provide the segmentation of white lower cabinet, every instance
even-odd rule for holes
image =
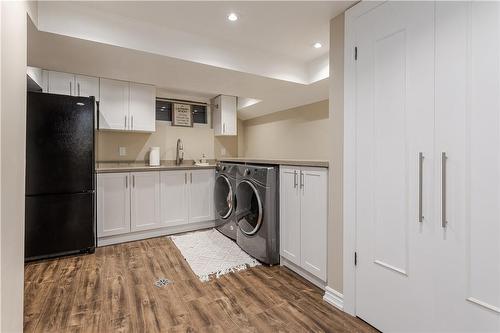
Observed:
[[[189,223],[188,200],[188,190],[187,181],[188,173],[185,169],[181,171],[167,171],[161,172],[160,180],[161,184],[161,221],[163,226],[175,226]]]
[[[136,231],[154,229],[161,227],[160,210],[160,172],[136,172],[130,174],[132,184],[131,189],[131,208],[130,212],[131,216],[131,231]]]
[[[129,173],[109,173],[107,174],[99,174],[97,178],[97,232],[99,237],[118,235],[130,232],[130,204]]]
[[[325,168],[282,166],[280,170],[280,255],[300,269],[314,276],[324,282],[326,281],[326,262],[327,246],[326,242],[327,222],[327,177],[328,170]]]
[[[98,245],[110,244],[150,237],[188,230],[191,226],[199,228],[201,222],[210,222],[214,219],[213,196],[214,179],[215,175],[213,169],[203,169],[201,170],[182,170],[154,171],[123,173],[108,173],[98,174],[97,211],[97,221]]]

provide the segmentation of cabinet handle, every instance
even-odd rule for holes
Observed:
[[[193,180],[191,171],[190,174],[190,182],[192,185],[192,180]]]
[[[294,188],[296,188],[298,184],[297,183],[297,170],[294,170]]]
[[[77,86],[77,93],[79,97],[80,95],[80,84],[78,81]]]
[[[125,185],[127,189],[128,187],[128,176],[126,176],[125,179]]]
[[[135,175],[132,175],[132,187],[135,188]]]
[[[125,122],[124,129],[127,129],[127,116],[125,116]]]
[[[418,200],[419,200],[418,204],[419,216],[418,221],[422,223],[424,218],[423,213],[423,165],[424,157],[422,152],[419,152],[419,189]]]
[[[227,124],[223,123],[223,134],[225,134],[226,128],[225,130],[226,126],[225,125]]]
[[[131,119],[131,129],[135,128],[134,127],[134,118],[132,114]]]
[[[300,171],[300,188],[304,188],[304,175],[302,171]]]
[[[69,83],[70,93],[71,97],[73,95],[72,90],[72,82],[70,81]]]
[[[187,172],[185,172],[185,184],[187,184]]]
[[[448,221],[447,222],[446,200],[447,202],[446,194],[447,190],[446,187],[447,183],[446,182],[446,168],[447,156],[445,152],[442,152],[442,185],[442,199],[441,197],[442,203],[441,201],[442,207],[442,228],[446,228]]]

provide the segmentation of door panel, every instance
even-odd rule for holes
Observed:
[[[75,95],[78,96],[87,97],[94,96],[97,102],[99,99],[99,78],[81,75],[75,75],[76,85],[76,90]]]
[[[187,224],[189,220],[188,202],[187,198],[188,192],[187,186],[188,176],[188,172],[184,170],[180,171],[167,171],[161,172],[161,221],[163,226],[173,226],[183,224]]]
[[[280,167],[280,255],[297,265],[301,265],[300,258],[301,235],[300,226],[300,207],[299,184],[299,170],[292,167]]]
[[[97,229],[98,237],[111,236],[130,232],[130,177],[128,173],[110,173],[108,174],[99,174],[97,178],[98,187],[97,194]]]
[[[156,90],[154,86],[138,84],[136,83],[130,83],[130,129],[134,131],[142,131],[155,132],[155,121],[156,113],[155,106]]]
[[[300,230],[300,244],[301,266],[306,270],[326,282],[326,260],[327,248],[326,244],[327,222],[327,199],[328,195],[327,190],[327,169],[307,168],[303,167],[300,171],[301,179],[299,183],[300,201],[300,219],[301,223]]]
[[[160,172],[137,172],[130,174],[132,183],[131,190],[131,231],[147,230],[161,227],[160,218]]]
[[[126,130],[130,128],[129,107],[129,83],[127,82],[101,78],[99,86],[100,91],[99,95],[100,99],[99,108],[99,128],[103,129]]]
[[[500,332],[500,138],[500,49],[500,4],[493,2],[457,2],[453,3],[436,3],[436,169],[436,191],[439,195],[435,203],[440,208],[435,213],[440,226],[436,235],[436,259],[435,280],[437,330],[488,332]],[[445,173],[441,172],[442,165],[441,156],[443,152],[447,155]]]
[[[189,210],[190,216],[189,221],[192,223],[213,220],[214,216],[213,209],[214,170],[210,169],[205,170],[195,170],[189,171]]]
[[[415,2],[386,2],[358,18],[355,23],[356,45],[358,49],[358,58],[356,62],[356,130],[357,134],[356,171],[356,207],[358,264],[356,275],[356,314],[382,331],[425,330],[429,328],[433,308],[429,301],[428,288],[432,287],[431,264],[432,218],[431,214],[433,141],[434,9],[433,3]],[[421,180],[423,187],[422,205],[426,218],[419,223],[419,185]],[[419,153],[423,153],[425,159],[423,177],[419,176]]]
[[[48,92],[54,94],[58,94],[72,96],[76,96],[75,78],[74,74],[59,72],[52,71],[48,71]]]

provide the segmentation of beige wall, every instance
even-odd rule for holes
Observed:
[[[328,286],[333,289],[339,292],[343,293],[343,215],[342,211],[343,207],[343,174],[342,170],[343,164],[343,122],[344,106],[343,102],[344,80],[344,13],[331,20],[330,25],[330,98],[329,113],[330,117],[329,132],[331,133],[330,164],[329,181],[330,179],[329,204],[328,247]]]
[[[0,33],[1,49],[0,62],[1,73],[0,94],[1,98],[0,109],[0,182],[1,186],[0,197],[0,289],[1,296],[0,309],[0,332],[22,332],[23,328],[24,243],[25,158],[26,112],[27,12],[34,15],[36,22],[36,3],[1,1],[0,6],[1,24]]]
[[[242,138],[240,156],[260,158],[272,158],[317,159],[329,160],[329,153],[328,100],[323,101],[247,120],[243,122]]]

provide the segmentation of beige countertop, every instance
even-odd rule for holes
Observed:
[[[96,162],[96,173],[109,173],[132,172],[158,171],[169,170],[182,170],[205,169],[214,169],[216,165],[214,160],[209,160],[209,166],[196,166],[192,160],[188,161],[184,161],[182,165],[175,165],[175,161],[169,161],[162,160],[160,166],[150,166],[144,162]]]
[[[322,167],[329,168],[329,162],[324,160],[313,160],[291,159],[269,159],[255,158],[239,157],[237,158],[220,158],[219,161],[224,162],[252,163],[259,164],[263,164],[286,165],[303,166],[318,167]]]

